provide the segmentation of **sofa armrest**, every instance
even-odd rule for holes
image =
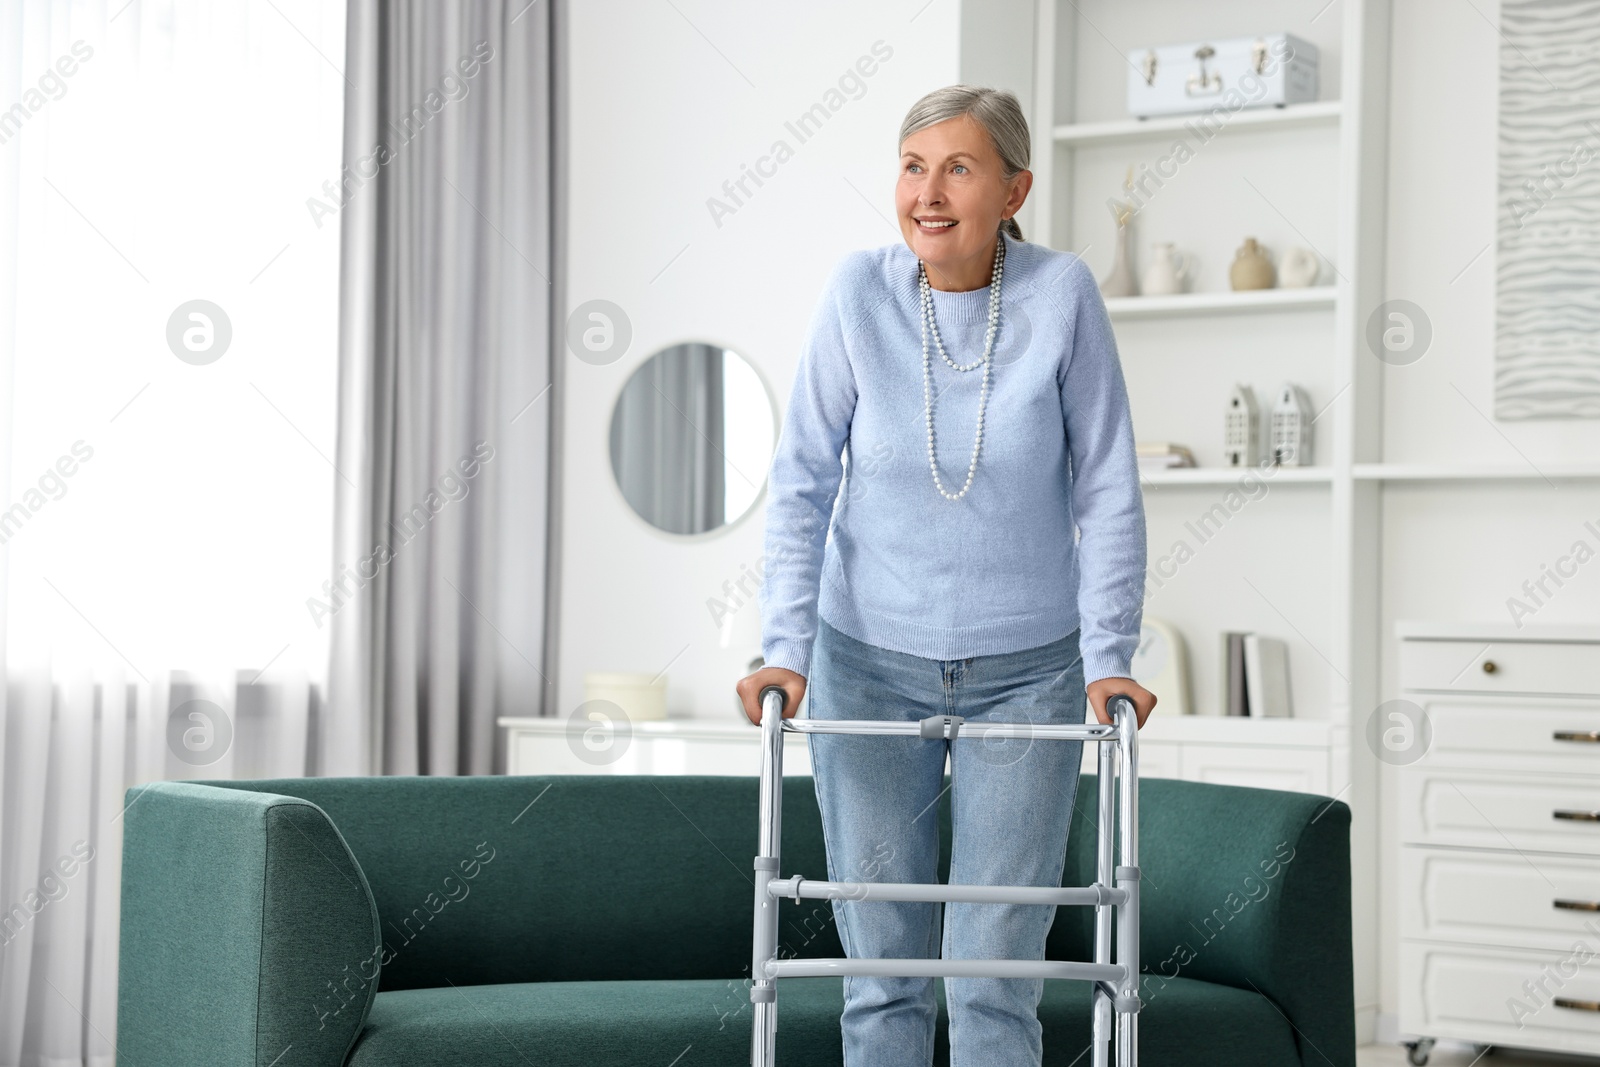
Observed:
[[[117,1041],[120,1067],[208,1067],[223,1063],[284,1067],[336,1067],[343,1064],[364,1023],[376,990],[381,940],[376,906],[367,880],[337,828],[321,808],[299,798],[179,782],[156,782],[127,790],[123,834]]]
[[[1291,1024],[1304,1067],[1355,1067],[1355,1047],[1350,838],[1351,810],[1341,801],[1311,794],[1150,778],[1140,782],[1141,909],[1141,999],[1155,1001],[1172,977],[1190,977],[1257,991],[1268,998]]]

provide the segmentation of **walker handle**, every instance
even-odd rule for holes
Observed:
[[[771,693],[777,693],[779,697],[779,713],[781,717],[787,698],[787,692],[782,686],[774,685],[766,685],[760,692],[758,699],[758,705],[765,716],[766,697]]]
[[[1127,712],[1135,717],[1136,722],[1137,709],[1131,697],[1124,693],[1115,693],[1110,695],[1106,698],[1105,707],[1108,715],[1111,715],[1114,719],[1116,713],[1112,711],[1113,702],[1120,700],[1126,702],[1128,706]]]

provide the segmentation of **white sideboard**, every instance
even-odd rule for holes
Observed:
[[[726,722],[695,719],[647,720],[612,728],[607,724],[594,724],[549,717],[501,717],[497,723],[507,729],[507,775],[579,774],[760,775],[760,728],[730,715]],[[811,775],[809,752],[802,734],[785,734],[784,775]]]
[[[1400,1028],[1415,1036],[1410,1062],[1423,1063],[1435,1038],[1573,1053],[1600,1054],[1600,844],[1600,627],[1436,624],[1397,622],[1401,706],[1389,722],[1415,748],[1390,762],[1400,763]]]
[[[759,729],[730,715],[726,722],[703,719],[673,719],[638,722],[618,728],[554,718],[506,717],[497,720],[507,731],[507,773],[514,775],[579,773],[759,775]],[[1334,795],[1330,782],[1338,732],[1328,722],[1316,720],[1227,718],[1214,716],[1161,716],[1157,711],[1140,732],[1140,777],[1167,777]],[[803,734],[785,734],[785,775],[811,775],[809,752]],[[1094,772],[1098,746],[1084,744],[1084,770]]]

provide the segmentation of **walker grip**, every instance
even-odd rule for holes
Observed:
[[[1116,713],[1113,709],[1113,704],[1118,701],[1126,702],[1128,713],[1136,718],[1137,714],[1137,708],[1131,697],[1124,693],[1114,693],[1106,697],[1105,706],[1107,714],[1114,717]]]

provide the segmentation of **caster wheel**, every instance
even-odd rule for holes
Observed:
[[[1428,1061],[1436,1039],[1425,1037],[1415,1041],[1403,1043],[1408,1050],[1407,1061],[1414,1067],[1423,1067]]]

